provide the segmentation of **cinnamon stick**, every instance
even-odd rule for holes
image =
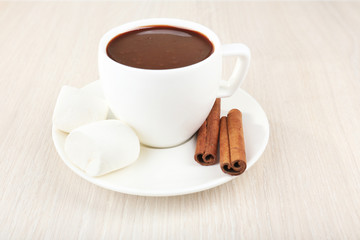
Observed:
[[[239,175],[246,170],[246,162],[245,145],[243,129],[242,118],[242,113],[236,109],[231,109],[226,117],[222,117],[220,124],[220,164],[222,171],[228,174],[233,175]]]
[[[225,173],[224,168],[227,169],[231,168],[230,153],[229,138],[228,133],[227,122],[227,118],[226,116],[222,116],[220,120],[220,127],[219,146],[219,151],[220,165],[222,169]]]
[[[221,102],[220,98],[217,98],[207,118],[198,131],[197,138],[197,143],[194,158],[199,164],[207,166],[216,164],[217,160],[216,156],[217,154],[218,143],[220,119],[220,108]]]

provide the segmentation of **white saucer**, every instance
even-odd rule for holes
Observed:
[[[81,177],[94,184],[107,189],[119,192],[136,195],[147,196],[170,196],[187,194],[201,191],[212,188],[227,182],[235,178],[226,174],[221,171],[219,164],[211,166],[201,166],[193,159],[196,143],[196,137],[194,136],[187,142],[177,147],[165,149],[157,149],[141,146],[140,158],[133,164],[125,168],[100,177],[92,177],[87,175],[68,160],[64,151],[64,145],[66,134],[52,127],[52,135],[55,146],[61,158],[69,168]],[[269,133],[269,126],[267,116],[257,101],[242,89],[238,89],[236,93],[231,97],[222,99],[222,114],[225,115],[231,108],[237,108],[242,111],[247,160],[247,172],[259,158],[265,149],[268,141]],[[102,96],[100,81],[95,81],[84,87],[88,90],[97,95]]]

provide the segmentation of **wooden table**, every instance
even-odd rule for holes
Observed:
[[[96,2],[0,2],[0,239],[254,239],[360,239],[360,19],[360,2],[354,2],[110,2],[106,3]],[[267,114],[270,124],[270,139],[266,150],[254,167],[233,181],[207,191],[176,197],[140,197],[109,191],[89,183],[73,173],[59,158],[51,139],[52,113],[59,90],[65,84],[80,87],[98,78],[97,61],[97,47],[99,39],[108,29],[129,21],[149,17],[174,17],[196,21],[213,29],[224,43],[243,42],[252,49],[252,62],[248,76],[242,88],[258,100]]]

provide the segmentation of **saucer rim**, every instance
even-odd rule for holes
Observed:
[[[60,157],[63,162],[75,173],[79,176],[88,181],[102,188],[114,191],[132,195],[143,196],[162,197],[171,196],[177,196],[189,194],[203,191],[219,186],[232,180],[240,176],[236,176],[224,175],[223,177],[215,179],[209,182],[204,183],[185,188],[168,190],[151,190],[132,188],[120,186],[116,186],[110,185],[105,182],[100,180],[102,176],[98,177],[93,177],[89,176],[74,165],[68,160],[63,149],[62,150],[59,142],[61,137],[66,137],[60,135],[66,135],[68,134],[57,129],[52,124],[52,139],[55,146],[56,150]],[[248,93],[242,89],[239,88],[237,91],[239,91],[248,98],[255,102],[259,107],[266,121],[264,127],[266,128],[265,134],[266,134],[264,143],[261,147],[252,158],[254,160],[248,163],[246,171],[241,175],[244,175],[259,159],[265,150],[268,144],[270,132],[269,129],[269,122],[267,116],[265,112],[259,103]],[[97,80],[85,85],[84,87],[91,84],[95,84],[101,80]],[[180,146],[186,143],[196,136],[192,136],[192,137],[184,143],[179,145]]]

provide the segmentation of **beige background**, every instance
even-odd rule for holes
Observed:
[[[110,2],[20,3],[0,2],[0,239],[115,239],[360,239],[360,233],[360,41],[360,3],[352,2],[226,2],[120,3]],[[268,116],[271,130],[268,146],[261,158],[250,170],[231,182],[207,191],[178,197],[139,197],[108,191],[83,180],[66,167],[57,154],[51,139],[51,117],[57,95],[61,86],[67,84],[79,87],[97,79],[97,45],[102,34],[112,27],[129,21],[148,17],[175,17],[196,21],[213,29],[224,43],[243,42],[251,48],[253,57],[248,77],[242,87],[260,102]]]

